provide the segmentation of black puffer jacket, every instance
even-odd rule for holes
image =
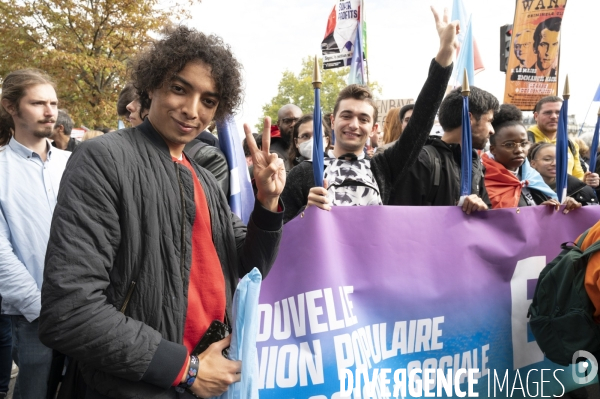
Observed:
[[[174,398],[178,396],[171,386],[186,359],[186,348],[182,345],[191,259],[191,233],[195,216],[193,176],[187,168],[173,161],[164,142],[147,120],[136,128],[126,129],[83,143],[72,156],[62,181],[53,220],[46,258],[40,320],[40,338],[44,344],[78,360],[86,383],[94,391],[113,398]],[[228,311],[239,278],[256,266],[265,276],[275,260],[282,229],[282,214],[271,213],[257,204],[247,228],[230,210],[225,197],[210,174],[195,165],[195,170],[205,193],[210,213],[213,241],[223,270]],[[136,284],[124,315],[120,311],[133,280]]]

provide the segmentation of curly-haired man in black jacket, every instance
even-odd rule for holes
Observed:
[[[76,360],[87,387],[86,398],[161,398],[192,397],[189,391],[201,397],[212,397],[220,394],[240,378],[241,364],[224,358],[220,352],[229,345],[229,338],[214,343],[197,357],[193,350],[213,320],[225,321],[231,309],[232,297],[240,277],[256,266],[265,276],[275,260],[281,235],[283,215],[279,197],[285,183],[285,169],[282,161],[269,152],[270,119],[265,120],[263,150],[259,151],[247,127],[246,131],[253,158],[255,180],[258,191],[256,204],[247,227],[232,213],[214,177],[187,157],[183,148],[214,120],[221,120],[241,102],[241,67],[221,38],[205,35],[184,26],[167,33],[137,60],[133,72],[133,81],[142,106],[150,111],[140,126],[123,130],[83,143],[71,159],[70,168],[63,181],[54,216],[46,258],[40,320],[40,338],[44,343]]]

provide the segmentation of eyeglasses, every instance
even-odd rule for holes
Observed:
[[[524,149],[530,146],[532,144],[528,141],[526,141],[518,143],[509,141],[501,144],[499,144],[509,150],[511,149],[515,149],[518,145],[519,146]]]
[[[285,124],[294,124],[300,119],[298,118],[283,118],[281,121]]]

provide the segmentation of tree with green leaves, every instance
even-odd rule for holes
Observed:
[[[0,75],[5,76],[11,71],[24,68],[38,68],[47,72],[56,82],[60,108],[67,109],[77,125],[83,124],[91,128],[98,126],[116,126],[117,120],[116,103],[119,93],[127,80],[127,61],[152,41],[151,34],[155,34],[171,24],[172,20],[188,16],[181,5],[171,3],[166,7],[157,0],[0,0]],[[182,0],[189,4],[196,0]]]
[[[314,90],[312,85],[314,65],[314,58],[310,56],[302,60],[302,68],[298,76],[288,70],[285,71],[279,84],[277,95],[267,104],[263,106],[263,115],[271,117],[274,124],[277,119],[277,112],[284,105],[292,103],[301,108],[304,113],[312,113],[314,109]],[[319,58],[318,62],[322,72],[321,105],[324,113],[333,112],[333,108],[339,92],[347,85],[347,77],[349,73],[349,67],[324,70],[322,68],[323,60]],[[377,82],[372,82],[369,87],[376,93],[382,92]],[[255,126],[257,131],[262,131],[263,123],[263,117],[259,121]]]

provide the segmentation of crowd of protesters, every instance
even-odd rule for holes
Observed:
[[[256,194],[255,207],[247,225],[231,212],[227,202],[230,186],[228,165],[211,128],[240,105],[242,92],[241,66],[221,38],[183,27],[174,28],[135,59],[130,82],[122,91],[117,106],[119,115],[129,120],[130,127],[106,134],[90,130],[82,144],[70,136],[74,125],[66,110],[60,110],[53,80],[40,70],[16,70],[3,78],[0,113],[0,292],[2,299],[0,331],[0,399],[7,394],[13,359],[19,369],[13,398],[53,398],[61,380],[59,397],[90,398],[184,398],[217,396],[240,378],[241,363],[221,356],[230,338],[221,339],[199,354],[194,349],[214,319],[229,324],[233,295],[239,278],[256,266],[265,277],[276,259],[284,225],[312,205],[326,211],[333,206],[460,206],[466,214],[500,208],[542,205],[560,209],[556,189],[556,137],[561,100],[557,97],[542,98],[533,113],[538,124],[526,130],[520,110],[503,104],[483,89],[472,87],[469,103],[473,150],[473,178],[470,196],[460,196],[462,96],[458,89],[446,93],[457,47],[458,24],[433,11],[441,44],[415,103],[389,111],[379,127],[376,102],[368,87],[351,85],[340,91],[333,110],[323,118],[324,184],[315,186],[313,174],[313,117],[291,103],[281,108],[274,126],[267,117],[262,135],[253,135],[247,125],[244,146]],[[572,141],[569,146],[569,175],[564,214],[584,206],[597,204],[598,174],[588,169],[589,145]],[[444,133],[429,136],[437,118]]]

